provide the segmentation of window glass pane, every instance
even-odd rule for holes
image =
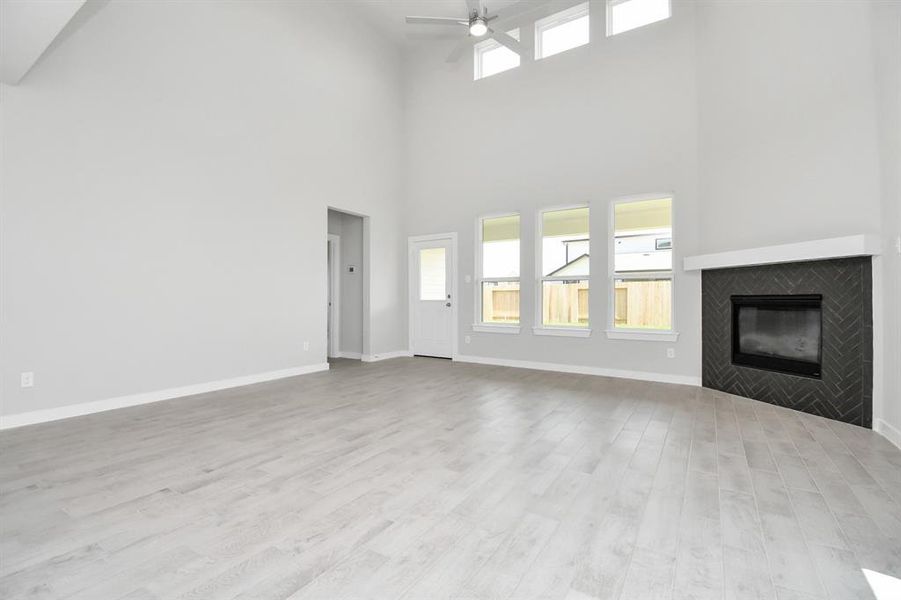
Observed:
[[[586,14],[580,17],[566,21],[558,25],[551,25],[539,29],[540,41],[540,59],[589,43],[590,31],[589,15]]]
[[[672,200],[667,198],[644,201],[619,203],[614,206],[614,233],[615,272],[668,271],[672,269]]]
[[[609,9],[608,35],[613,35],[633,29],[668,18],[670,14],[670,0],[608,0]]]
[[[581,280],[553,281],[542,281],[542,306],[543,312],[542,323],[546,326],[587,327],[589,323],[589,282],[586,278]]]
[[[589,43],[590,39],[589,4],[584,3],[537,21],[535,27],[537,40],[536,49],[536,59],[540,59]]]
[[[482,276],[486,278],[519,277],[520,271],[520,215],[513,215],[498,218],[484,219],[482,223]]]
[[[642,280],[630,280],[616,279],[614,289],[614,326],[618,328],[671,330],[672,326],[672,302],[671,298],[672,290],[672,279]]]
[[[482,282],[482,323],[508,323],[512,324],[519,323],[520,315],[520,282]]]
[[[520,66],[520,55],[494,40],[487,40],[475,46],[475,78],[478,79],[490,76],[516,67]],[[515,39],[519,41],[519,28],[506,32]]]
[[[446,300],[445,248],[431,248],[421,249],[419,253],[420,273],[420,300]]]
[[[589,275],[589,208],[581,208],[542,212],[542,275],[547,276],[567,276],[584,277]]]

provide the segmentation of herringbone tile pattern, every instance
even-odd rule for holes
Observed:
[[[872,423],[872,290],[871,260],[867,257],[704,271],[702,278],[703,380],[704,386],[837,420],[867,427]],[[813,379],[731,364],[731,295],[775,295],[779,294],[823,294],[823,328],[822,379]]]

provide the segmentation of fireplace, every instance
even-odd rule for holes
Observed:
[[[771,295],[759,296],[731,295],[732,317],[732,364],[815,378],[821,378],[822,344],[822,295]]]
[[[872,358],[872,263],[869,256],[809,261],[703,269],[702,275],[702,382],[706,387],[866,427],[872,426]]]

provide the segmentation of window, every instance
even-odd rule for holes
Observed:
[[[478,292],[480,310],[480,323],[487,325],[519,325],[520,319],[520,216],[517,214],[479,219],[480,253]]]
[[[445,248],[440,247],[420,249],[419,263],[420,275],[420,300],[426,301],[431,300],[446,300],[446,267]]]
[[[520,55],[493,39],[489,39],[474,45],[474,81],[520,66]],[[518,41],[520,37],[519,28],[506,32],[512,37]]]
[[[536,60],[548,57],[589,43],[590,37],[589,4],[583,3],[535,22],[535,37],[536,41],[535,56]]]
[[[539,329],[554,328],[582,328],[587,335],[589,322],[589,257],[590,251],[589,228],[589,207],[542,211],[540,215],[540,241],[538,262],[540,266],[539,288],[540,326],[535,332],[542,333]]]
[[[672,330],[673,289],[672,252],[672,198],[657,198],[644,200],[615,202],[613,206],[612,242],[613,269],[612,330],[617,331],[668,332]]]
[[[611,36],[669,18],[671,14],[670,0],[607,0],[607,35]]]

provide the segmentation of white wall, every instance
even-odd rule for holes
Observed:
[[[526,60],[519,68],[473,83],[471,58],[464,58],[456,70],[442,69],[446,48],[422,47],[409,56],[406,100],[408,233],[412,235],[455,230],[460,233],[460,354],[660,373],[690,377],[699,377],[700,330],[699,277],[677,270],[675,327],[682,333],[677,343],[607,340],[604,334],[608,303],[607,270],[607,213],[610,200],[621,196],[653,192],[675,193],[675,264],[698,251],[697,118],[693,4],[681,4],[671,20],[611,38],[604,37],[604,2],[592,2],[592,44],[539,61]],[[535,218],[539,208],[588,201],[591,207],[591,266],[593,274],[590,308],[592,335],[589,339],[533,337],[535,294]],[[463,282],[463,274],[475,275],[474,250],[477,216],[500,211],[519,211],[522,215],[522,334],[515,336],[469,331],[477,316],[474,285]],[[677,349],[676,359],[667,359],[665,350],[671,346]]]
[[[880,228],[880,189],[870,2],[817,2],[737,0],[703,2],[698,11],[698,64],[700,136],[701,249],[711,252],[861,233],[877,233]]]
[[[882,423],[875,424],[901,446],[901,307],[901,250],[894,245],[901,235],[901,2],[874,4],[872,13],[876,59],[877,91],[881,157],[882,219],[884,238],[884,254],[878,261],[880,281],[882,288],[882,313],[884,326],[877,328],[876,333],[883,338],[883,368],[882,393],[876,414],[881,415]]]
[[[328,214],[328,233],[340,236],[340,254],[339,317],[340,323],[338,351],[360,355],[363,350],[363,313],[364,279],[363,262],[364,250],[363,245],[364,235],[363,218],[329,209]],[[353,274],[348,271],[349,265],[355,266]]]
[[[2,209],[0,228],[0,328],[2,332],[2,413],[7,415],[324,362],[326,354],[326,217],[329,204],[371,216],[371,351],[391,351],[406,347],[402,295],[406,285],[399,183],[401,105],[399,60],[396,49],[357,21],[345,3],[156,2],[111,1],[51,51],[18,87],[2,87]],[[36,387],[20,390],[19,373],[34,370]]]

